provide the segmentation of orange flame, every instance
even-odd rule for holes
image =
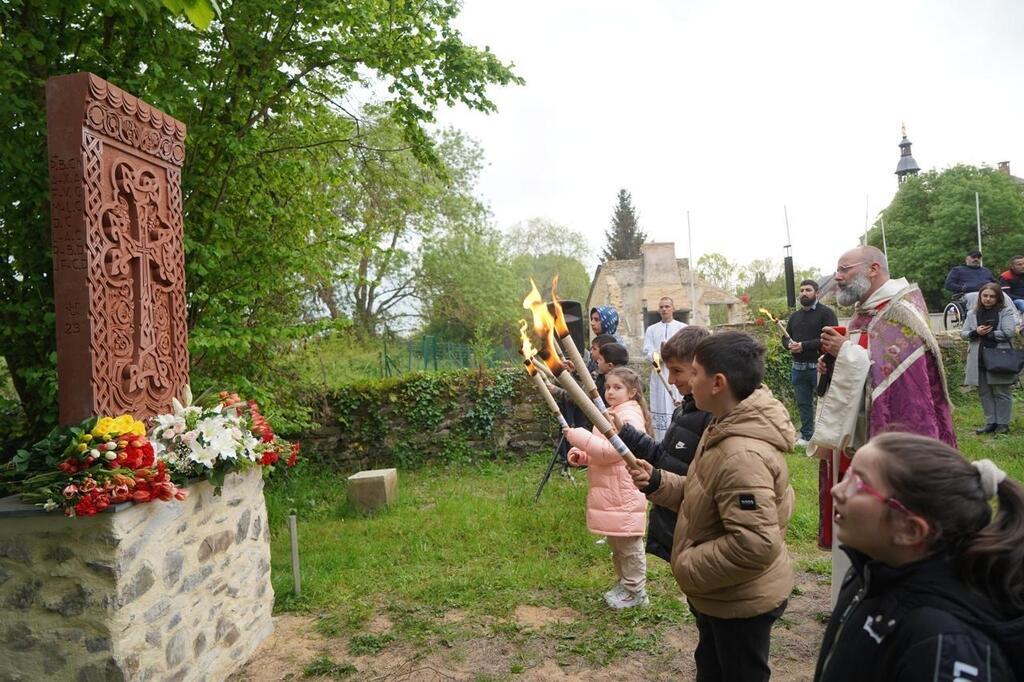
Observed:
[[[535,331],[540,338],[544,340],[544,346],[539,355],[554,375],[559,375],[565,368],[559,358],[554,331],[555,321],[544,302],[535,283],[531,277],[531,292],[524,298],[523,307],[531,310],[533,317]]]
[[[552,295],[554,314],[554,328],[559,338],[564,338],[570,334],[569,328],[566,323],[560,300],[556,290],[559,277],[556,273],[552,280]]]
[[[527,362],[538,353],[533,346],[527,334],[528,325],[525,320],[520,319],[518,322],[520,331],[521,342],[520,353]]]

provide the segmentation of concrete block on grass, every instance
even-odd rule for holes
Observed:
[[[364,513],[370,513],[393,503],[397,500],[397,470],[393,468],[362,471],[348,477],[348,495],[356,509]]]

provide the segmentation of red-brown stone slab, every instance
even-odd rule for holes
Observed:
[[[91,73],[77,73],[48,79],[46,86],[49,166],[57,340],[60,422],[69,425],[95,414],[116,415],[129,412],[140,419],[169,410],[172,397],[179,396],[188,379],[181,180],[186,128],[182,123]]]

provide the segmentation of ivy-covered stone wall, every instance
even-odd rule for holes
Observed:
[[[301,436],[303,456],[317,463],[343,470],[352,470],[390,466],[416,468],[428,460],[463,463],[553,450],[559,439],[557,423],[549,413],[522,369],[518,366],[492,370],[409,374],[396,378],[359,382],[316,398],[314,419],[321,427]]]
[[[305,458],[344,471],[391,466],[413,469],[426,461],[465,462],[552,451],[559,438],[556,423],[519,366],[493,370],[411,374],[389,379],[360,382],[311,399],[315,421],[323,426],[300,436]],[[766,385],[795,414],[795,406],[790,378],[791,359],[772,329],[752,324],[739,327],[760,338],[766,345]],[[954,403],[978,399],[961,388],[966,344],[957,337],[939,335],[947,377]],[[641,374],[649,373],[645,364],[631,363]]]

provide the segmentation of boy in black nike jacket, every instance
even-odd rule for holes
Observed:
[[[669,427],[660,443],[643,432],[628,425],[621,427],[620,436],[637,458],[650,462],[655,468],[685,475],[705,429],[712,417],[710,413],[697,409],[691,394],[690,383],[693,372],[692,364],[695,348],[709,333],[705,327],[688,326],[675,334],[661,346],[661,360],[669,370],[669,382],[677,388],[683,397],[682,403],[675,409]],[[669,562],[677,515],[675,511],[655,504],[650,510],[646,552]]]

